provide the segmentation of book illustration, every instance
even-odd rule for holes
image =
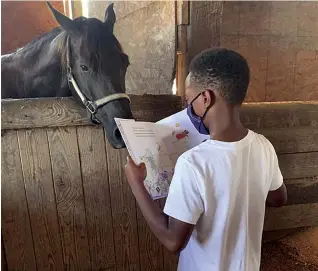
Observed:
[[[173,134],[175,134],[177,140],[179,140],[189,136],[189,131],[187,130],[185,130],[180,133],[178,133],[174,131]]]
[[[115,118],[117,125],[126,144],[128,152],[137,165],[141,162],[145,163],[147,170],[147,175],[144,181],[145,187],[154,200],[168,196],[169,187],[174,173],[174,168],[178,158],[182,154],[186,151],[202,143],[204,140],[209,138],[209,136],[199,134],[187,116],[186,109],[179,112],[156,123],[135,121]]]
[[[144,155],[140,157],[141,161],[146,164],[147,171],[147,175],[144,181],[144,184],[149,194],[155,199],[163,197],[167,195],[168,190],[173,174],[173,168],[171,168],[171,161],[172,163],[171,157],[167,154],[162,153],[158,152],[159,153],[154,153],[148,148],[147,148]],[[170,163],[166,162],[170,161]]]

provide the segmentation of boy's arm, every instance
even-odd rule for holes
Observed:
[[[144,163],[138,166],[128,157],[128,162],[125,168],[125,172],[133,193],[142,212],[148,224],[152,231],[163,245],[172,252],[176,253],[182,250],[186,245],[192,233],[193,229],[203,210],[203,206],[201,198],[197,190],[196,180],[192,173],[190,166],[182,159],[178,159],[175,169],[173,179],[170,185],[168,197],[163,212],[159,207],[152,199],[143,184],[146,174],[146,169]]]
[[[271,160],[272,170],[271,175],[272,177],[270,181],[270,188],[267,197],[266,202],[269,207],[280,207],[287,203],[287,192],[286,187],[283,181],[283,177],[280,170],[276,153],[275,152],[274,148],[272,148],[272,162]]]
[[[283,183],[278,189],[271,191],[268,192],[267,198],[266,200],[267,206],[272,207],[280,207],[287,203],[287,190],[285,184]]]
[[[186,245],[193,231],[194,225],[189,224],[170,217],[164,213],[156,203],[152,199],[147,191],[143,185],[132,185],[131,187],[134,195],[144,217],[147,223],[155,235],[164,246],[173,253],[177,253],[181,251]]]

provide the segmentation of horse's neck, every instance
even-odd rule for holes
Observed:
[[[8,73],[14,73],[17,78],[10,77],[20,84],[14,86],[15,90],[10,90],[12,94],[21,98],[49,97],[66,96],[70,96],[70,92],[67,83],[66,76],[62,73],[61,55],[58,49],[58,40],[60,32],[56,30],[44,36],[42,40],[31,43],[12,54],[3,58],[2,63],[5,67],[1,70],[8,68]],[[8,82],[11,87],[13,82]]]

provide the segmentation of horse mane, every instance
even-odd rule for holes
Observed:
[[[76,17],[74,21],[85,36],[84,36],[86,52],[90,61],[90,65],[96,70],[103,68],[103,56],[117,50],[123,58],[128,58],[124,60],[129,63],[128,55],[124,54],[122,46],[117,39],[98,19],[94,18]],[[49,32],[39,35],[23,47],[12,53],[12,55],[28,55],[41,48],[44,44],[49,42],[51,46],[55,47],[61,58],[61,68],[63,73],[66,73],[67,67],[67,41],[68,33],[61,27],[56,27]],[[89,19],[89,23],[85,22]]]

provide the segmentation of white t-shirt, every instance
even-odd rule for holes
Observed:
[[[271,143],[263,136],[250,130],[247,136],[238,142],[224,142],[213,140],[209,140],[186,152],[178,158],[164,210],[166,214],[181,221],[196,225],[188,244],[180,254],[178,271],[255,271],[260,269],[261,243],[265,210],[265,203],[269,190],[276,190],[283,184],[283,178],[278,163],[277,156]]]

